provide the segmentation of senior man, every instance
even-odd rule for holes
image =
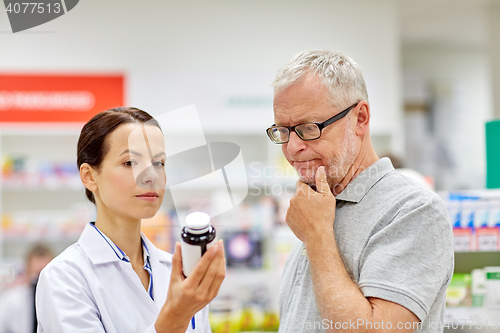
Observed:
[[[396,171],[388,158],[379,159],[371,143],[369,130],[370,110],[364,79],[357,64],[341,53],[314,50],[301,52],[279,71],[274,82],[274,112],[275,124],[266,131],[273,143],[282,145],[283,154],[299,175],[295,196],[291,200],[285,220],[300,241],[293,247],[284,270],[280,298],[280,332],[419,332],[443,332],[445,293],[453,272],[453,243],[451,226],[445,204],[438,195],[419,186]]]

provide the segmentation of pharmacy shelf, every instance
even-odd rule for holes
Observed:
[[[3,192],[23,192],[44,191],[42,192],[51,191],[69,191],[73,192],[74,191],[78,191],[83,192],[84,188],[81,183],[77,185],[56,185],[52,186],[42,185],[34,185],[30,186],[26,185],[3,185]]]
[[[8,235],[4,235],[3,240],[4,244],[13,243],[23,243],[46,242],[51,242],[62,243],[73,242],[77,241],[80,236],[82,229],[80,232],[76,234],[74,233],[62,235],[53,235],[49,234],[41,235],[30,234]]]
[[[487,266],[500,266],[500,251],[483,252],[479,251],[477,252],[455,252],[455,273],[469,273],[475,269],[481,269]]]
[[[34,123],[24,124],[0,124],[0,155],[3,160],[2,178],[0,182],[0,211],[2,218],[2,232],[0,236],[0,260],[10,262],[21,262],[31,244],[40,242],[47,243],[57,253],[76,241],[82,229],[80,221],[92,213],[84,214],[90,206],[86,202],[83,186],[76,171],[76,163],[71,161],[76,159],[76,145],[79,133],[83,124],[77,123],[65,123],[61,124],[49,123],[44,124]]]

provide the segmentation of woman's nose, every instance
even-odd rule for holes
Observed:
[[[158,182],[160,175],[158,174],[159,170],[156,170],[153,165],[150,165],[141,172],[138,176],[136,182],[139,186],[143,187],[150,188],[154,187]]]

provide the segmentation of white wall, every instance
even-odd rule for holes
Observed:
[[[491,81],[493,93],[493,114],[496,119],[500,119],[500,3],[496,2],[491,2],[489,5],[485,14],[485,24],[487,27],[487,34],[488,39],[487,44],[490,58],[491,74]]]
[[[450,168],[438,167],[435,176],[440,189],[485,188],[485,180],[486,161],[485,152],[485,122],[491,120],[493,116],[492,91],[487,50],[477,47],[415,45],[404,47],[402,55],[404,71],[417,72],[428,80],[431,97],[432,117],[436,142],[442,145],[451,158],[453,164]],[[438,149],[436,159],[443,158],[443,151]],[[425,144],[425,137],[420,143]]]
[[[84,0],[65,15],[41,26],[12,35],[5,11],[0,10],[0,72],[13,71],[74,71],[78,72],[123,71],[147,72],[158,71],[180,75],[189,74],[194,78],[198,75],[256,75],[266,82],[266,89],[277,69],[300,50],[311,48],[339,50],[347,53],[360,64],[365,74],[372,105],[372,132],[400,135],[399,140],[393,140],[393,148],[402,150],[400,100],[400,60],[396,5],[395,0],[370,0],[254,1],[180,1]],[[161,103],[158,91],[151,82],[139,82],[147,92],[149,85],[156,94],[148,97]],[[261,123],[267,127],[272,115]],[[132,101],[141,103],[141,98]]]

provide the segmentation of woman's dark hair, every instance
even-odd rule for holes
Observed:
[[[157,121],[150,115],[146,112],[137,108],[131,107],[117,107],[101,112],[96,115],[84,125],[81,131],[77,147],[77,165],[79,170],[82,164],[86,163],[95,168],[99,168],[105,156],[109,150],[106,139],[110,133],[123,124],[132,123],[147,123],[161,128]],[[95,199],[93,193],[88,189],[86,189],[86,196],[91,202],[95,204]]]

